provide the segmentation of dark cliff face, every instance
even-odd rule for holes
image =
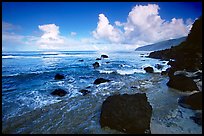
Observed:
[[[171,59],[175,59],[176,60],[174,64],[175,67],[176,65],[176,69],[182,70],[185,69],[190,70],[201,69],[202,67],[202,15],[200,18],[195,21],[189,34],[188,35],[187,39],[179,45],[171,48],[169,49],[159,51],[151,52],[149,56],[148,57],[159,59],[167,60]]]

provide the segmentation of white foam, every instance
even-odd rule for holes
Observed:
[[[106,70],[99,70],[100,73],[104,73],[109,74],[114,72],[116,71]]]
[[[117,74],[118,73],[121,75],[128,75],[136,73],[145,73],[145,71],[141,69],[131,69],[127,70],[117,70]]]
[[[3,59],[7,59],[18,58],[42,58],[38,56],[14,56],[10,55],[8,56],[2,56]]]

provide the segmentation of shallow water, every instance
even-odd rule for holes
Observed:
[[[169,133],[173,134],[178,133],[188,133],[198,134],[202,133],[202,127],[197,125],[189,117],[200,111],[194,111],[180,107],[177,103],[178,98],[186,94],[178,92],[178,91],[167,87],[166,84],[168,77],[162,76],[158,73],[162,71],[155,68],[155,64],[164,64],[163,71],[168,67],[165,62],[140,56],[141,53],[147,55],[148,52],[105,52],[110,58],[99,60],[100,68],[94,69],[92,65],[103,52],[17,52],[14,53],[3,53],[2,60],[2,121],[3,133],[42,133],[47,134],[58,133],[67,134],[65,133],[78,134],[97,134],[122,133],[108,128],[101,128],[99,122],[101,106],[104,100],[109,96],[115,94],[125,94],[146,93],[149,101],[153,108],[153,112],[150,126],[152,134],[161,133]],[[62,88],[69,93],[63,97],[56,97],[49,94],[56,88]],[[100,77],[112,80],[111,82],[94,85],[93,81]],[[152,74],[145,73],[143,69],[146,66],[153,66],[156,73]],[[53,79],[56,73],[60,73],[65,75],[65,79],[57,81]],[[84,89],[89,86],[90,93],[84,96],[78,91]],[[81,58],[85,61],[80,62]]]

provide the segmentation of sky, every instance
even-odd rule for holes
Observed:
[[[56,50],[60,51],[83,50],[133,50],[138,47],[170,39],[179,38],[188,35],[194,21],[202,15],[202,2],[2,2],[2,51],[39,51]]]

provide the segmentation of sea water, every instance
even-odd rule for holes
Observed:
[[[103,102],[108,96],[116,94],[125,94],[146,93],[151,106],[153,107],[153,111],[150,125],[151,133],[168,133],[172,134],[177,133],[202,133],[202,127],[193,122],[190,118],[196,111],[180,107],[177,102],[179,97],[187,94],[178,91],[167,87],[168,77],[160,74],[161,71],[168,68],[167,61],[162,61],[155,59],[147,58],[149,52],[135,51],[102,52],[96,51],[68,51],[46,52],[3,52],[2,57],[2,133],[43,133],[47,134],[56,133],[86,134],[90,133],[95,134],[111,134],[122,132],[107,128],[101,128],[99,123],[101,106]],[[64,97],[51,96],[51,92],[59,88],[68,92]],[[92,83],[98,78],[103,78],[111,80],[111,82],[103,83],[96,85]],[[149,66],[153,67],[155,73],[146,73],[143,68]],[[65,79],[59,80],[53,79],[57,73],[65,75]],[[85,88],[91,92],[84,96],[79,91]],[[94,69],[92,64],[99,61],[100,67]],[[97,60],[103,53],[110,57]],[[163,65],[162,69],[158,69],[154,66],[157,64]]]

